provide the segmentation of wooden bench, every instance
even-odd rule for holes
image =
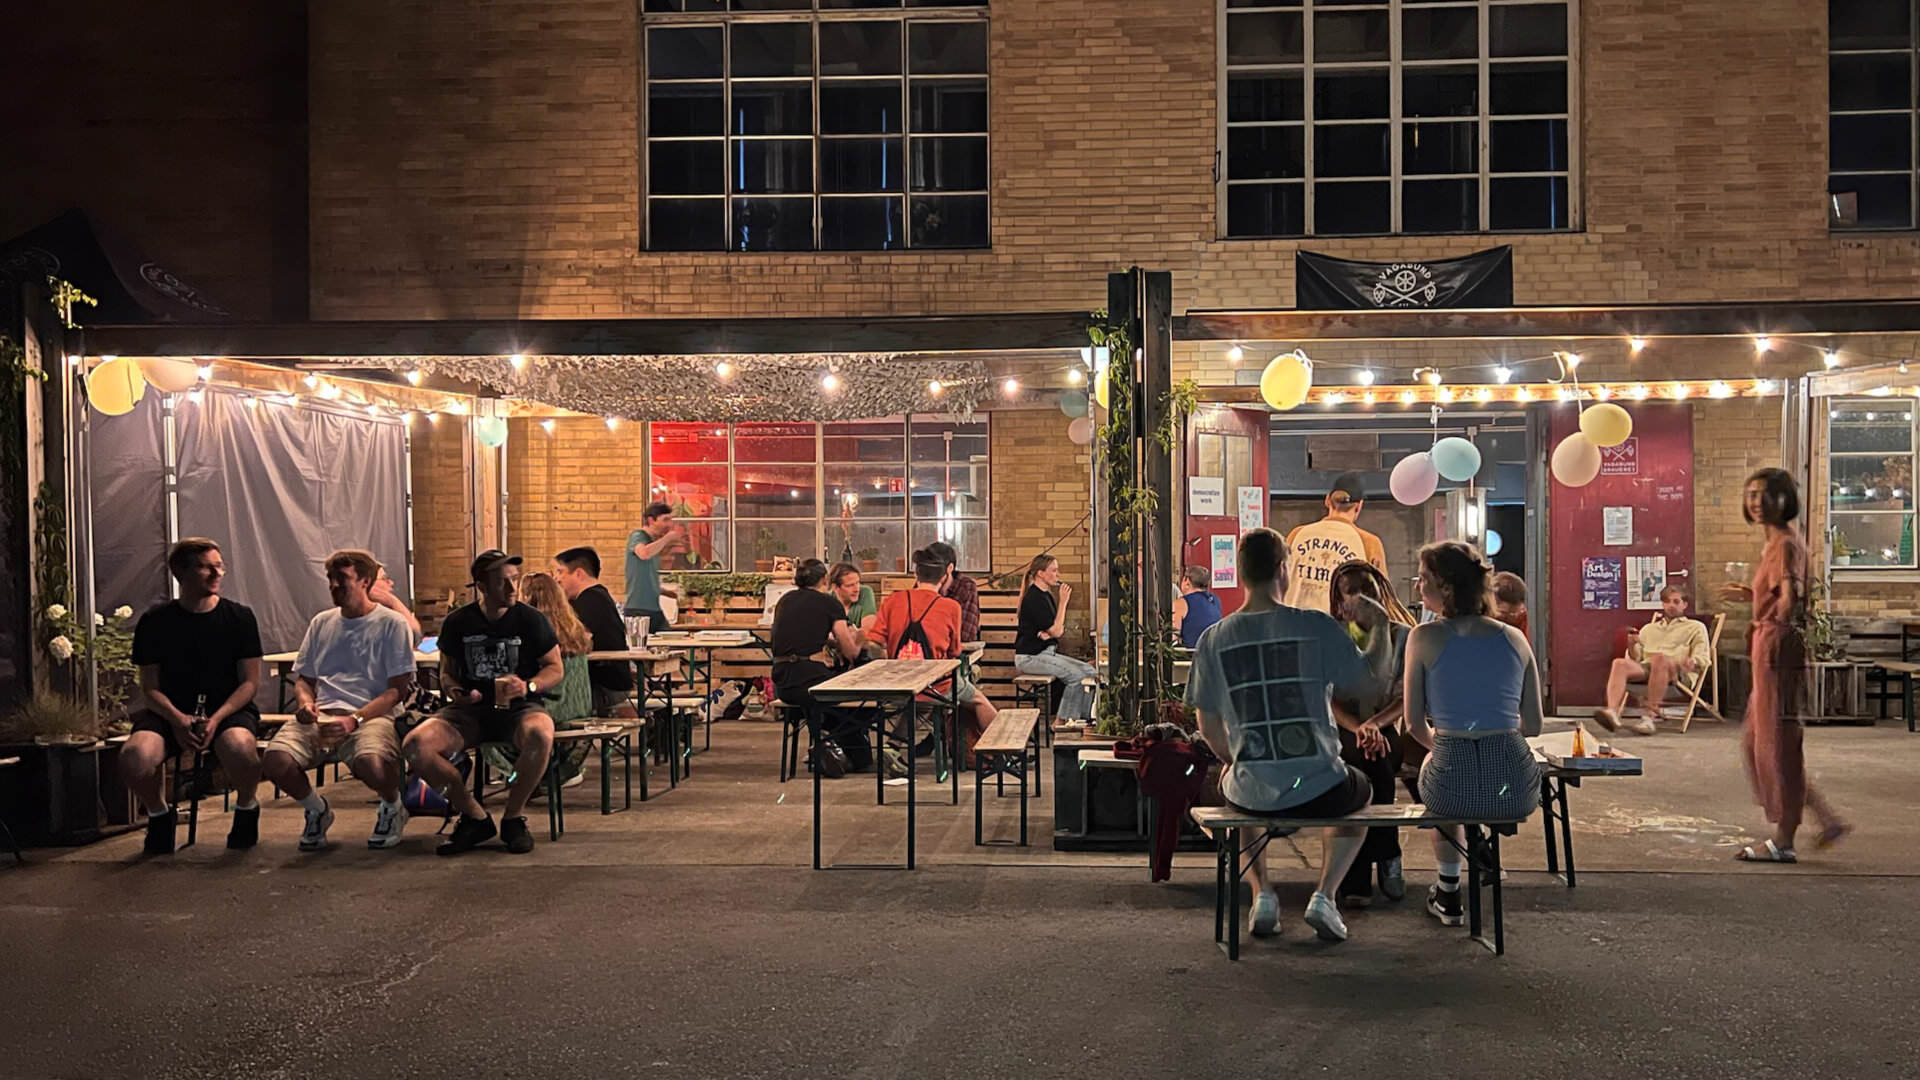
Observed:
[[[975,744],[975,845],[983,846],[983,780],[990,776],[996,780],[996,794],[1004,794],[1004,779],[1012,775],[1019,780],[1020,817],[1018,846],[1028,846],[1027,770],[1030,752],[1035,763],[1035,796],[1041,794],[1038,760],[1039,754],[1038,731],[1040,711],[1032,708],[1002,709]]]
[[[612,814],[610,766],[616,749],[624,762],[623,777],[626,788],[625,810],[632,807],[632,761],[635,751],[632,740],[635,731],[641,734],[641,753],[645,753],[648,718],[588,718],[573,726],[556,729],[542,785],[548,806],[550,839],[556,841],[565,833],[564,808],[561,798],[564,783],[565,749],[583,744],[590,749],[598,742],[601,750],[602,815]],[[488,742],[468,748],[474,759],[473,788],[475,799],[481,799],[492,781],[487,752],[497,751],[510,762],[517,757],[517,750],[511,743]],[[643,802],[648,798],[646,771],[647,760],[642,759],[641,798]],[[447,814],[449,820],[455,812],[450,805]]]
[[[1012,681],[1014,692],[1014,706],[1034,708],[1050,716],[1052,712],[1051,689],[1055,681],[1054,677],[1046,675],[1019,674]]]
[[[1504,925],[1499,836],[1514,833],[1523,819],[1471,820],[1433,815],[1421,804],[1369,805],[1345,817],[1326,819],[1249,814],[1230,807],[1195,807],[1189,812],[1194,822],[1213,835],[1216,842],[1216,890],[1215,939],[1231,960],[1239,959],[1240,920],[1239,881],[1272,837],[1301,830],[1341,826],[1434,828],[1446,826],[1464,826],[1468,843],[1462,852],[1467,866],[1466,896],[1470,937],[1498,955],[1504,955]],[[1493,940],[1489,942],[1483,934],[1480,893],[1482,873],[1488,875],[1492,893]],[[1261,835],[1243,851],[1238,845],[1235,829],[1262,830]]]
[[[1886,718],[1888,701],[1898,701],[1910,732],[1917,730],[1913,696],[1915,676],[1920,674],[1920,664],[1910,659],[1913,642],[1920,625],[1901,619],[1874,619],[1844,616],[1833,619],[1835,632],[1841,637],[1845,656],[1863,670],[1864,696],[1867,702],[1877,703],[1878,718]]]

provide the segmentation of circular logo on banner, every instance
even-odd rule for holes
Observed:
[[[60,261],[52,252],[36,247],[25,247],[14,252],[0,262],[0,277],[21,281],[35,281],[57,275],[62,267]]]
[[[1435,303],[1438,291],[1431,269],[1423,263],[1395,263],[1382,270],[1372,286],[1371,298],[1376,305],[1382,307],[1397,307],[1401,306],[1422,307]]]
[[[183,281],[169,271],[155,263],[147,262],[140,265],[139,272],[143,280],[157,291],[182,304],[218,316],[227,317],[230,313],[207,300],[192,286]]]

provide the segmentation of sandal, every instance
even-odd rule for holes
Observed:
[[[1853,831],[1851,824],[1841,823],[1834,823],[1823,829],[1816,840],[1816,849],[1827,849]]]
[[[1781,863],[1797,863],[1797,858],[1793,849],[1789,848],[1784,849],[1777,847],[1771,839],[1767,839],[1758,852],[1753,846],[1745,846],[1734,856],[1737,861]]]

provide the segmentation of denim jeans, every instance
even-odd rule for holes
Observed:
[[[1022,674],[1053,676],[1065,686],[1057,718],[1068,720],[1091,719],[1091,692],[1082,685],[1081,679],[1095,676],[1098,670],[1087,662],[1058,653],[1052,646],[1039,654],[1015,656],[1015,667]]]

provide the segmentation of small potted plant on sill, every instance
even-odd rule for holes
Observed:
[[[877,573],[879,569],[879,548],[870,546],[861,549],[856,553],[862,573],[867,574]]]
[[[1836,529],[1833,534],[1832,547],[1833,564],[1837,566],[1849,566],[1855,549],[1851,548],[1844,532]]]
[[[774,557],[778,549],[778,539],[770,528],[762,527],[757,532],[754,543],[755,561],[755,572],[766,574],[772,571]]]

